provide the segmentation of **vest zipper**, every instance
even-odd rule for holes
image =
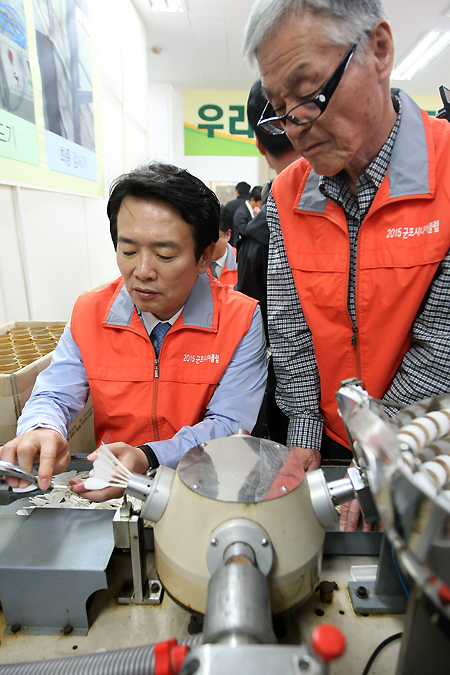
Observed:
[[[352,326],[352,334],[351,343],[352,347],[355,347],[357,339],[357,335],[358,329],[355,323]]]
[[[158,389],[159,367],[159,360],[157,357],[154,362],[154,390],[152,412],[152,419],[155,441],[159,441],[159,436],[157,424],[156,413],[156,409]]]

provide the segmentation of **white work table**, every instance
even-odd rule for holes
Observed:
[[[123,580],[130,576],[130,554],[115,549],[108,568],[108,590],[97,591],[88,612],[90,629],[86,637],[73,636],[27,635],[2,633],[5,627],[4,616],[0,612],[0,664],[52,659],[89,654],[96,652],[150,644],[174,637],[179,638],[188,638],[189,613],[178,605],[165,593],[161,606],[118,605],[117,601]],[[363,616],[354,614],[346,585],[351,578],[350,567],[356,565],[372,565],[377,563],[377,557],[363,556],[332,555],[323,557],[321,580],[335,581],[338,587],[330,604],[321,601],[317,590],[303,606],[288,615],[285,620],[287,632],[278,642],[286,644],[296,644],[308,640],[314,627],[322,622],[332,623],[342,630],[347,639],[347,649],[341,658],[331,664],[330,672],[335,675],[361,675],[372,652],[384,639],[403,630],[404,615],[377,615]],[[401,641],[397,640],[385,648],[377,658],[370,671],[370,675],[394,675]],[[147,553],[147,563],[149,578],[155,578],[154,553]]]

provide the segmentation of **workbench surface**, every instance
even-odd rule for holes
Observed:
[[[108,568],[108,590],[97,591],[87,613],[91,627],[86,637],[64,636],[7,634],[3,633],[5,627],[4,616],[0,611],[0,664],[59,658],[154,643],[173,637],[180,638],[187,637],[190,615],[165,593],[161,606],[146,606],[118,605],[117,601],[123,580],[131,576],[130,553],[115,549]],[[354,614],[348,594],[347,583],[351,579],[350,566],[377,564],[377,557],[363,556],[332,555],[323,557],[321,580],[335,581],[338,586],[330,605],[321,601],[317,590],[306,603],[285,618],[286,635],[278,640],[282,644],[296,644],[308,640],[314,627],[321,622],[331,622],[343,631],[347,640],[347,649],[339,660],[331,664],[330,672],[335,675],[361,675],[370,656],[379,643],[389,636],[403,630],[404,615],[391,616],[381,615],[362,616]],[[387,646],[377,658],[370,671],[370,675],[394,675],[400,644],[398,640]],[[147,565],[149,577],[156,578],[153,553],[147,553]]]

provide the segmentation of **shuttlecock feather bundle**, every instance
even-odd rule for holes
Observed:
[[[97,457],[93,463],[93,467],[88,478],[85,482],[85,489],[92,490],[102,489],[106,487],[113,487],[126,488],[132,474],[113,454],[106,445],[101,445],[97,451]]]

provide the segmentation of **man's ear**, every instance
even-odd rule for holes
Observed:
[[[200,257],[198,264],[198,272],[201,274],[205,273],[208,269],[212,259],[213,251],[214,253],[215,242],[213,242],[204,250]]]
[[[389,78],[392,70],[394,59],[394,43],[390,25],[384,20],[380,20],[372,30],[369,36],[379,80],[381,82]]]
[[[262,155],[266,155],[266,149],[257,136],[255,136],[255,143],[258,150]]]

